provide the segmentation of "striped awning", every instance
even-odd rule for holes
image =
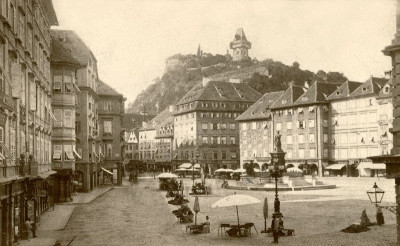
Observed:
[[[345,166],[347,165],[345,164],[335,164],[331,165],[325,168],[327,170],[340,170]]]

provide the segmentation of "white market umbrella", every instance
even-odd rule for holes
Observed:
[[[217,208],[235,206],[236,208],[238,224],[239,234],[240,236],[240,232],[239,225],[240,227],[238,211],[238,206],[254,204],[262,202],[258,199],[254,197],[246,195],[235,195],[237,194],[229,196],[223,198],[212,204],[211,208]]]
[[[224,169],[220,168],[222,169],[218,169],[213,173],[224,172],[233,172],[233,170],[231,169]]]
[[[257,168],[254,168],[254,172],[261,172],[261,170]]]
[[[181,168],[174,170],[177,172],[184,171],[188,171],[188,169]]]
[[[287,168],[287,172],[300,172],[301,174],[302,170],[301,169],[294,167],[290,167],[292,168]]]
[[[159,178],[177,178],[178,176],[174,174],[170,173],[161,173],[161,174],[156,177]]]
[[[246,170],[242,168],[238,169],[237,169],[232,172],[234,173],[242,173],[246,172]]]

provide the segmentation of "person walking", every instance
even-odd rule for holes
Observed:
[[[36,235],[36,231],[37,227],[36,226],[36,222],[33,222],[31,225],[32,235],[33,233],[33,238],[34,238],[38,237]]]
[[[28,217],[25,223],[26,229],[28,232],[28,238],[29,240],[29,235],[31,231],[32,233],[32,227],[30,221],[30,220]]]

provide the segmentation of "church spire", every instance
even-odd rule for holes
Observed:
[[[202,53],[201,48],[199,43],[197,51],[197,57],[201,57]]]

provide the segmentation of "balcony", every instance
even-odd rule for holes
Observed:
[[[75,98],[74,94],[66,94],[54,93],[52,99],[52,104],[63,105],[68,105],[75,106]]]

